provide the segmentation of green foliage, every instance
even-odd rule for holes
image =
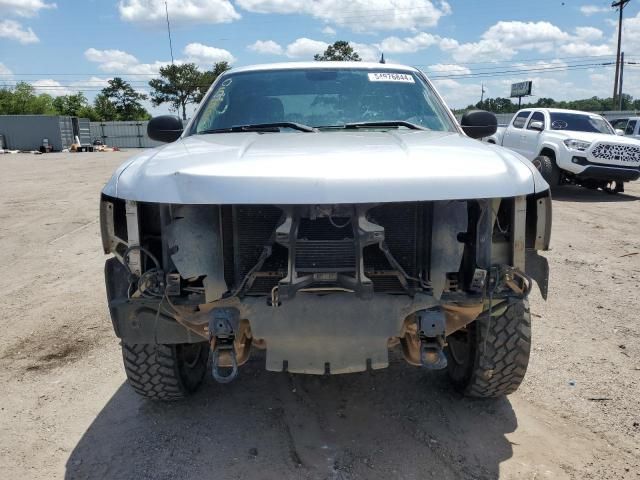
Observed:
[[[317,54],[314,56],[314,60],[319,61],[361,61],[361,59],[357,52],[356,53],[347,41],[340,40],[331,45],[329,45],[323,54]]]
[[[5,87],[0,89],[0,114],[5,115],[47,114],[56,114],[53,104],[53,98],[47,94],[43,94],[37,95],[34,88],[26,82],[19,82],[12,88]]]
[[[199,82],[199,90],[196,101],[201,102],[204,96],[211,85],[221,74],[230,69],[228,62],[222,61],[223,62],[218,62],[214,65],[212,70],[208,70],[202,73],[201,78]]]
[[[102,89],[100,94],[97,95],[94,101],[94,108],[98,117],[102,120],[124,120],[128,121],[135,120],[146,120],[150,118],[150,115],[142,105],[141,101],[147,99],[146,95],[135,91],[128,82],[119,77],[116,77],[108,81],[108,86]]]
[[[148,83],[152,89],[151,99],[154,106],[158,106],[164,103],[169,103],[171,109],[181,113],[183,119],[187,120],[186,110],[187,104],[196,104],[200,102],[213,82],[223,73],[230,68],[229,63],[223,61],[215,64],[211,70],[201,72],[193,62],[179,65],[168,65],[160,69],[160,78],[153,79]]]
[[[80,112],[88,107],[87,97],[81,92],[80,92],[75,94],[69,95],[59,96],[53,99],[53,106],[59,115],[80,116]]]
[[[461,112],[474,109],[481,109],[496,113],[515,113],[521,108],[557,108],[577,110],[593,112],[602,112],[606,111],[617,110],[612,108],[613,103],[612,98],[600,98],[595,96],[590,98],[577,100],[565,101],[557,101],[551,98],[540,97],[536,102],[524,103],[520,107],[509,98],[488,98],[474,105],[470,105],[465,108]],[[623,94],[622,110],[640,110],[640,100],[634,100],[629,94]]]

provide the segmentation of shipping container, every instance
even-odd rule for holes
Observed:
[[[4,139],[4,148],[11,150],[39,150],[41,146],[48,144],[56,151],[60,151],[74,143],[74,137],[78,136],[82,144],[91,144],[89,119],[67,116],[29,115],[0,115],[0,134]]]

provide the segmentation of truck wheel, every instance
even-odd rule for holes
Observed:
[[[166,401],[179,400],[194,392],[201,384],[207,369],[209,346],[207,342],[188,344],[167,345],[163,344],[129,344],[122,342],[123,359],[126,373],[129,383],[138,394],[150,399]]]
[[[457,389],[467,396],[482,398],[494,398],[513,393],[519,386],[524,378],[529,360],[531,341],[531,323],[528,302],[524,300],[517,300],[495,307],[499,314],[491,316],[483,315],[468,326],[467,330],[457,332],[447,339],[448,345],[445,350],[447,357],[449,378]]]
[[[548,184],[552,187],[558,186],[560,183],[560,171],[556,164],[554,160],[546,156],[537,156],[533,161],[534,166],[539,170],[542,176]]]

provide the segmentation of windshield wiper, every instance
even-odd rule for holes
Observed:
[[[317,132],[317,129],[306,125],[294,122],[275,122],[271,123],[265,123],[255,124],[239,125],[225,128],[211,129],[198,132],[198,134],[224,133],[247,132],[279,132],[281,128],[288,128],[305,132]]]
[[[354,122],[347,123],[342,125],[327,125],[314,127],[318,129],[347,129],[370,128],[393,128],[404,127],[415,130],[430,130],[426,128],[411,122],[400,120],[388,120],[384,121]]]
[[[372,128],[379,127],[405,127],[414,130],[426,130],[426,128],[410,122],[406,121],[399,120],[397,121],[381,121],[359,122],[348,123],[344,125],[345,129]]]

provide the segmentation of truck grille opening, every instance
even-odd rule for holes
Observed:
[[[629,163],[635,163],[640,162],[640,147],[623,145],[610,144],[602,143],[598,143],[592,150],[592,155],[595,159],[609,161],[617,161]]]
[[[304,218],[300,220],[296,245],[296,270],[303,273],[326,272],[354,272],[356,268],[356,256],[353,229],[350,218],[324,218],[313,219]]]
[[[289,249],[274,242],[275,231],[285,220],[285,211],[279,207],[267,205],[241,205],[221,208],[225,265],[225,278],[229,287],[237,287],[259,262],[265,248],[270,248],[271,254],[250,276],[243,294],[250,295],[268,295],[277,284],[287,276],[289,264]],[[300,217],[295,238],[295,270],[298,275],[317,275],[318,283],[331,286],[329,272],[355,278],[358,267],[358,253],[353,218],[344,215],[314,217]],[[367,220],[384,228],[384,237],[390,253],[409,276],[418,277],[428,271],[428,256],[424,252],[429,248],[431,204],[427,202],[388,203],[374,207],[367,212]],[[403,285],[399,278],[397,269],[392,266],[384,252],[376,245],[369,245],[361,249],[365,275],[373,282],[374,293],[407,293],[407,285]],[[417,287],[417,282],[409,281],[408,286],[412,288]]]

